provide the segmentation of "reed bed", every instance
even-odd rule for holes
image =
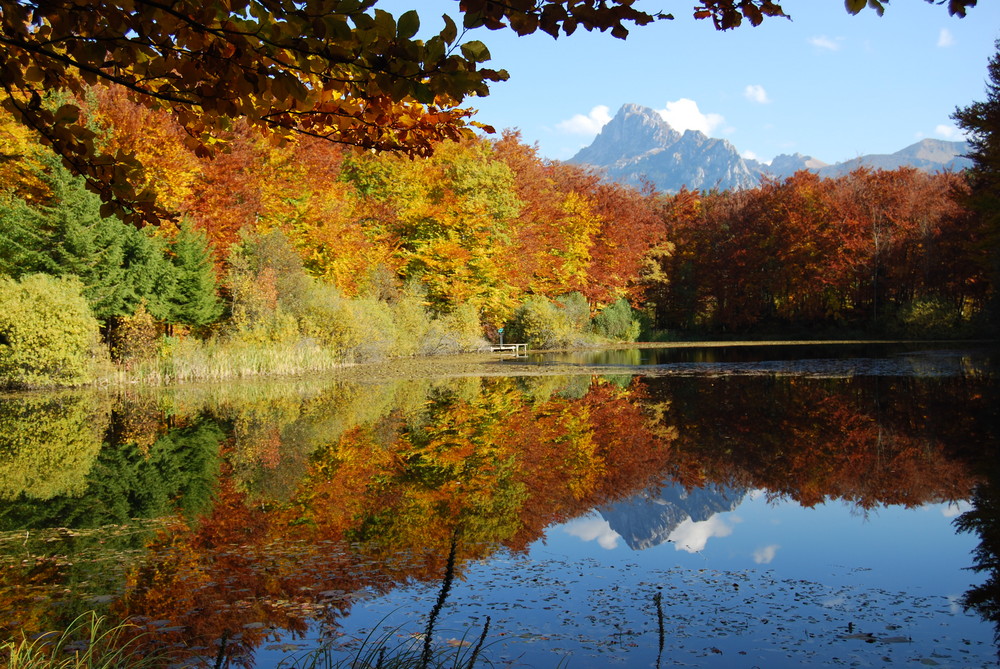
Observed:
[[[127,622],[113,625],[104,617],[90,611],[76,618],[65,630],[48,633],[32,639],[25,637],[0,644],[0,663],[11,669],[150,669],[167,666],[171,658],[165,653],[140,646],[146,633],[139,631],[135,625]]]

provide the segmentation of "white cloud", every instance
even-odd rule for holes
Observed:
[[[959,141],[963,139],[963,134],[956,126],[945,124],[940,124],[935,127],[934,134],[938,137],[952,141]]]
[[[724,119],[721,115],[712,113],[705,114],[700,111],[696,102],[685,97],[675,101],[667,102],[665,109],[657,110],[661,117],[674,129],[680,132],[688,130],[696,130],[708,135],[724,123]]]
[[[589,135],[595,135],[600,131],[603,126],[611,120],[610,111],[609,107],[604,105],[600,105],[593,107],[587,115],[577,114],[567,120],[559,122],[556,127],[560,131],[572,134]]]
[[[588,542],[596,540],[601,547],[610,550],[617,548],[620,537],[610,526],[608,522],[598,517],[585,517],[574,520],[564,526],[564,532]]]
[[[756,549],[753,554],[753,559],[756,564],[769,564],[773,561],[780,546],[775,544],[774,544]]]
[[[752,160],[759,161],[759,157],[753,151],[747,150],[740,154],[742,158]]]
[[[763,86],[759,85],[746,85],[744,92],[744,96],[751,101],[761,104],[765,104],[770,103],[767,93]]]
[[[945,505],[942,505],[941,510],[942,515],[947,518],[953,518],[971,509],[973,507],[968,502],[962,501],[952,502]]]
[[[689,518],[680,523],[669,535],[669,540],[675,543],[676,550],[683,550],[690,553],[697,553],[704,549],[709,539],[713,537],[725,537],[730,535],[734,529],[729,525],[718,515],[704,521],[694,521]]]
[[[809,38],[809,43],[818,48],[834,51],[839,50],[841,46],[840,42],[842,38],[833,39],[826,36],[818,36]]]
[[[955,42],[954,37],[950,30],[946,28],[942,28],[940,31],[937,43],[937,46],[945,48],[948,47],[953,46]]]

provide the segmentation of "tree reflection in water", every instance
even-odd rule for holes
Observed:
[[[706,378],[638,378],[629,383],[584,377],[474,378],[367,385],[307,383],[178,391],[161,397],[118,398],[109,415],[104,444],[85,475],[85,487],[39,499],[19,489],[0,511],[0,610],[16,612],[1,622],[5,634],[62,626],[82,608],[102,607],[151,631],[157,643],[189,656],[213,658],[224,636],[228,661],[250,667],[255,649],[280,637],[284,643],[319,620],[328,638],[336,639],[341,620],[361,601],[415,581],[431,582],[439,578],[457,532],[456,574],[500,548],[521,554],[551,526],[661,486],[751,488],[808,506],[832,499],[848,500],[860,509],[964,500],[975,487],[974,508],[958,525],[984,536],[976,567],[993,571],[987,585],[969,592],[968,603],[996,623],[996,500],[991,481],[977,474],[985,445],[994,443],[993,400],[980,377],[858,377],[839,379],[757,376]],[[0,455],[24,441],[31,419],[5,400]],[[57,523],[75,528],[73,560],[65,543],[44,541]],[[121,525],[138,516],[158,519],[139,534],[121,532]],[[95,575],[113,560],[120,564],[114,579]],[[107,528],[110,522],[120,527],[85,536],[83,528]]]
[[[965,595],[963,603],[967,608],[975,611],[984,619],[993,623],[995,627],[994,640],[998,647],[998,661],[1000,661],[1000,459],[994,449],[983,457],[984,478],[976,485],[971,499],[972,509],[957,517],[954,524],[959,531],[978,534],[980,542],[973,555],[973,564],[969,569],[986,575],[985,582],[969,590]]]

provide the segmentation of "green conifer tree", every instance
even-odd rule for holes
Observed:
[[[183,222],[172,246],[176,287],[171,296],[169,321],[194,326],[207,325],[217,320],[223,314],[223,305],[217,294],[217,278],[207,238],[203,233],[188,222]]]
[[[126,283],[130,290],[127,300],[128,305],[127,314],[133,315],[140,302],[144,303],[148,312],[158,321],[169,322],[173,317],[174,301],[178,288],[178,271],[168,254],[165,242],[161,238],[145,233],[151,228],[137,229],[128,226],[124,244],[124,264],[126,271]]]
[[[993,289],[992,297],[987,309],[993,329],[1000,329],[1000,297],[997,292],[1000,281],[1000,255],[997,251],[1000,246],[1000,39],[996,43],[997,51],[989,61],[987,68],[986,100],[975,102],[966,107],[957,109],[953,117],[968,136],[971,149],[969,155],[974,165],[968,172],[971,191],[967,204],[981,217],[989,276]]]
[[[77,276],[83,284],[83,294],[95,316],[104,323],[113,317],[133,314],[140,303],[147,302],[150,313],[160,319],[170,314],[166,304],[174,290],[173,266],[165,257],[162,245],[147,234],[114,218],[101,217],[99,197],[86,190],[83,180],[70,174],[52,154],[39,159],[43,167],[38,176],[48,186],[50,195],[44,203],[36,206],[19,199],[0,206],[0,272],[15,279],[35,272],[56,276]]]

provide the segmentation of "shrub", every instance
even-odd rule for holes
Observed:
[[[890,329],[892,334],[903,336],[918,337],[943,337],[960,335],[962,322],[961,313],[953,304],[939,297],[916,298],[900,308],[895,314]]]
[[[107,353],[100,344],[99,325],[82,294],[83,286],[77,278],[56,278],[41,274],[26,276],[19,281],[0,277],[0,387],[27,388],[32,387],[81,385],[94,380],[102,363],[107,361]]]
[[[478,309],[470,303],[465,303],[455,308],[450,312],[437,319],[442,331],[454,344],[454,350],[443,350],[440,352],[462,352],[483,349],[487,344],[483,337],[483,332]]]
[[[515,312],[509,327],[509,341],[528,344],[535,348],[550,348],[569,345],[580,338],[582,333],[574,328],[573,321],[567,311],[541,296],[529,296]]]
[[[626,299],[622,298],[603,309],[593,320],[593,330],[595,334],[610,340],[632,342],[637,340],[641,328],[640,321]]]
[[[555,299],[555,303],[563,310],[567,322],[574,332],[584,333],[589,329],[591,320],[590,313],[590,305],[584,295],[579,292],[573,292],[562,296]]]
[[[349,326],[355,335],[355,345],[345,352],[349,360],[356,362],[380,360],[396,356],[401,337],[394,320],[392,311],[388,303],[371,297],[361,297],[348,300],[350,316]]]
[[[106,329],[106,338],[112,359],[127,369],[133,368],[137,363],[156,358],[159,353],[161,334],[161,328],[146,308],[144,304],[140,304],[132,316],[120,316],[109,319]]]
[[[321,346],[335,352],[343,358],[349,350],[360,344],[364,334],[354,323],[354,312],[349,300],[345,299],[333,285],[316,283],[303,300],[298,314],[299,328],[303,336],[314,340]]]
[[[403,356],[425,355],[434,351],[428,346],[430,334],[434,326],[434,322],[430,314],[424,306],[425,296],[418,287],[407,287],[396,301],[392,302],[392,316],[398,333],[397,354]]]

